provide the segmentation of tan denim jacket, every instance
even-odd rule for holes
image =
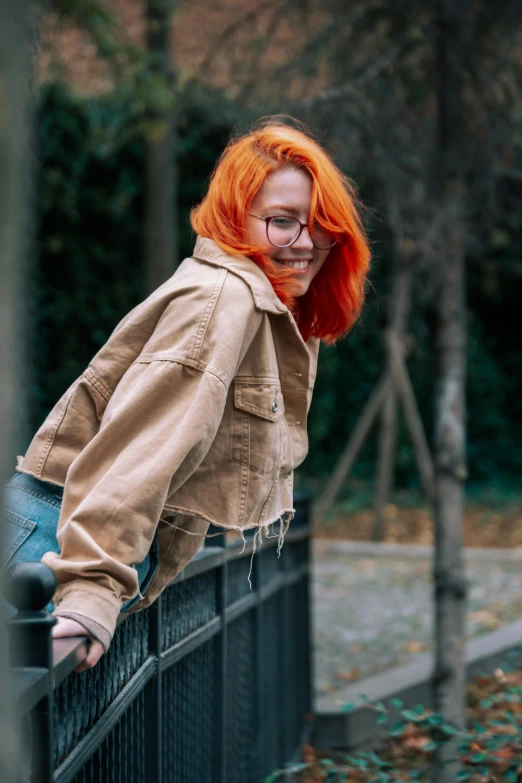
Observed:
[[[264,527],[292,512],[293,470],[304,460],[308,447],[306,423],[315,377],[319,341],[314,338],[305,343],[288,308],[280,302],[265,274],[247,257],[226,255],[213,240],[198,237],[193,257],[185,259],[173,276],[123,319],[86,369],[60,399],[34,437],[17,470],[65,487],[57,535],[62,554],[46,553],[43,559],[56,573],[55,615],[77,613],[100,624],[112,637],[122,603],[139,594],[135,565],[143,560],[158,529],[160,567],[146,596],[132,607],[135,612],[151,604],[194,554],[193,544],[180,545],[180,530],[171,524],[176,515],[190,515],[205,532],[209,523],[239,530]]]

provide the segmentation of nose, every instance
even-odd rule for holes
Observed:
[[[297,240],[294,242],[293,247],[296,249],[309,250],[313,250],[314,246],[313,244],[308,226],[303,226],[300,234]]]

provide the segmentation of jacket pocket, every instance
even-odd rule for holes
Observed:
[[[234,405],[232,435],[232,460],[247,465],[253,470],[264,474],[272,474],[279,464],[282,428],[284,423],[284,399],[279,384],[241,383],[237,381],[234,385]]]
[[[7,567],[14,556],[37,527],[37,523],[4,508],[4,520],[5,518],[4,537],[3,568]]]

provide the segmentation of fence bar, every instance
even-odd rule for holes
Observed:
[[[290,647],[292,640],[290,633],[291,621],[290,587],[286,585],[281,591],[281,602],[280,607],[282,623],[281,624],[279,651],[281,663],[282,679],[280,694],[280,735],[281,739],[280,758],[285,759],[289,757],[290,740],[288,716],[292,707],[289,698],[289,678],[291,677],[290,654]],[[288,556],[288,550],[283,546],[281,554],[282,567],[286,569],[286,563]]]
[[[270,767],[280,766],[295,754],[311,702],[310,605],[309,532],[306,504],[300,502],[293,537],[287,536],[279,561],[270,538],[256,553],[252,566],[252,591],[243,588],[237,577],[246,579],[252,548],[252,541],[243,553],[232,547],[205,547],[170,585],[166,594],[132,620],[141,639],[136,672],[127,649],[117,647],[119,657],[100,683],[87,672],[80,676],[71,670],[86,639],[62,639],[51,645],[50,630],[55,619],[39,608],[51,600],[55,585],[41,583],[55,574],[42,563],[21,563],[13,569],[8,600],[20,610],[9,623],[12,666],[21,690],[17,704],[24,704],[35,735],[31,783],[84,783],[102,780],[106,783],[119,783],[125,779],[144,783],[175,783],[165,779],[165,769],[184,770],[190,780],[190,757],[182,747],[186,725],[188,744],[200,735],[192,722],[200,717],[203,698],[195,662],[206,659],[213,668],[207,687],[212,709],[212,742],[196,748],[205,758],[195,757],[194,776],[203,783],[226,783],[227,770],[235,770],[233,727],[250,737],[246,754],[242,744],[237,764],[246,765],[241,780],[260,783]],[[189,678],[179,683],[183,696],[165,707],[162,675],[177,662]],[[238,675],[248,701],[249,727],[237,722],[234,686],[226,678]],[[248,657],[233,650],[237,660],[232,673],[227,666],[229,637],[248,647]],[[270,697],[265,698],[266,677],[270,676],[265,658],[267,645],[271,656],[277,656],[278,678],[269,680]],[[173,747],[164,747],[162,725],[168,714],[173,723]],[[171,647],[162,650],[162,623],[173,622]],[[55,747],[53,734],[52,705],[60,723]],[[237,599],[229,606],[227,594],[229,588]],[[53,774],[54,758],[60,764]],[[175,598],[182,602],[177,611]],[[120,618],[117,625],[131,618]],[[44,569],[35,576],[34,569]],[[208,656],[212,647],[213,662]]]
[[[213,745],[213,783],[226,783],[225,777],[226,773],[226,685],[227,663],[227,576],[228,566],[226,558],[220,567],[216,569],[216,610],[221,622],[219,632],[215,638],[214,688]]]
[[[106,738],[117,726],[122,716],[154,675],[154,663],[151,657],[146,661],[110,704],[94,726],[74,748],[66,759],[55,772],[54,778],[49,779],[54,783],[72,783],[83,766],[90,759]],[[40,778],[31,778],[31,783],[36,780],[40,783]]]
[[[161,645],[162,603],[161,594],[149,609],[149,633],[148,642],[149,656],[154,656],[156,660],[156,669],[155,674],[147,684],[145,690],[145,740],[147,751],[145,760],[146,768],[146,780],[156,783],[162,783],[162,719],[161,688],[162,668]]]
[[[31,783],[51,783],[53,779],[53,756],[54,742],[52,712],[52,689],[53,653],[51,631],[57,620],[44,610],[56,590],[56,578],[53,571],[43,563],[24,562],[15,566],[6,573],[5,586],[5,596],[12,605],[18,609],[17,613],[7,621],[9,636],[9,661],[11,668],[36,668],[47,671],[47,682],[46,693],[40,700],[30,714],[31,718],[28,728],[31,735]]]

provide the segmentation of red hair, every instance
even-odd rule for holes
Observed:
[[[230,141],[215,167],[206,197],[191,213],[191,224],[197,235],[212,238],[226,253],[246,255],[263,269],[278,296],[294,313],[304,340],[314,335],[329,344],[334,342],[350,330],[359,314],[364,300],[365,280],[369,268],[370,250],[358,209],[358,201],[353,187],[319,144],[304,132],[275,120],[270,119],[242,137]],[[289,271],[278,270],[261,249],[245,242],[246,217],[253,199],[269,173],[285,166],[307,171],[312,180],[312,198],[309,219],[309,227],[316,221],[336,237],[337,243],[330,251],[325,263],[314,278],[306,294],[296,299],[288,292]]]

